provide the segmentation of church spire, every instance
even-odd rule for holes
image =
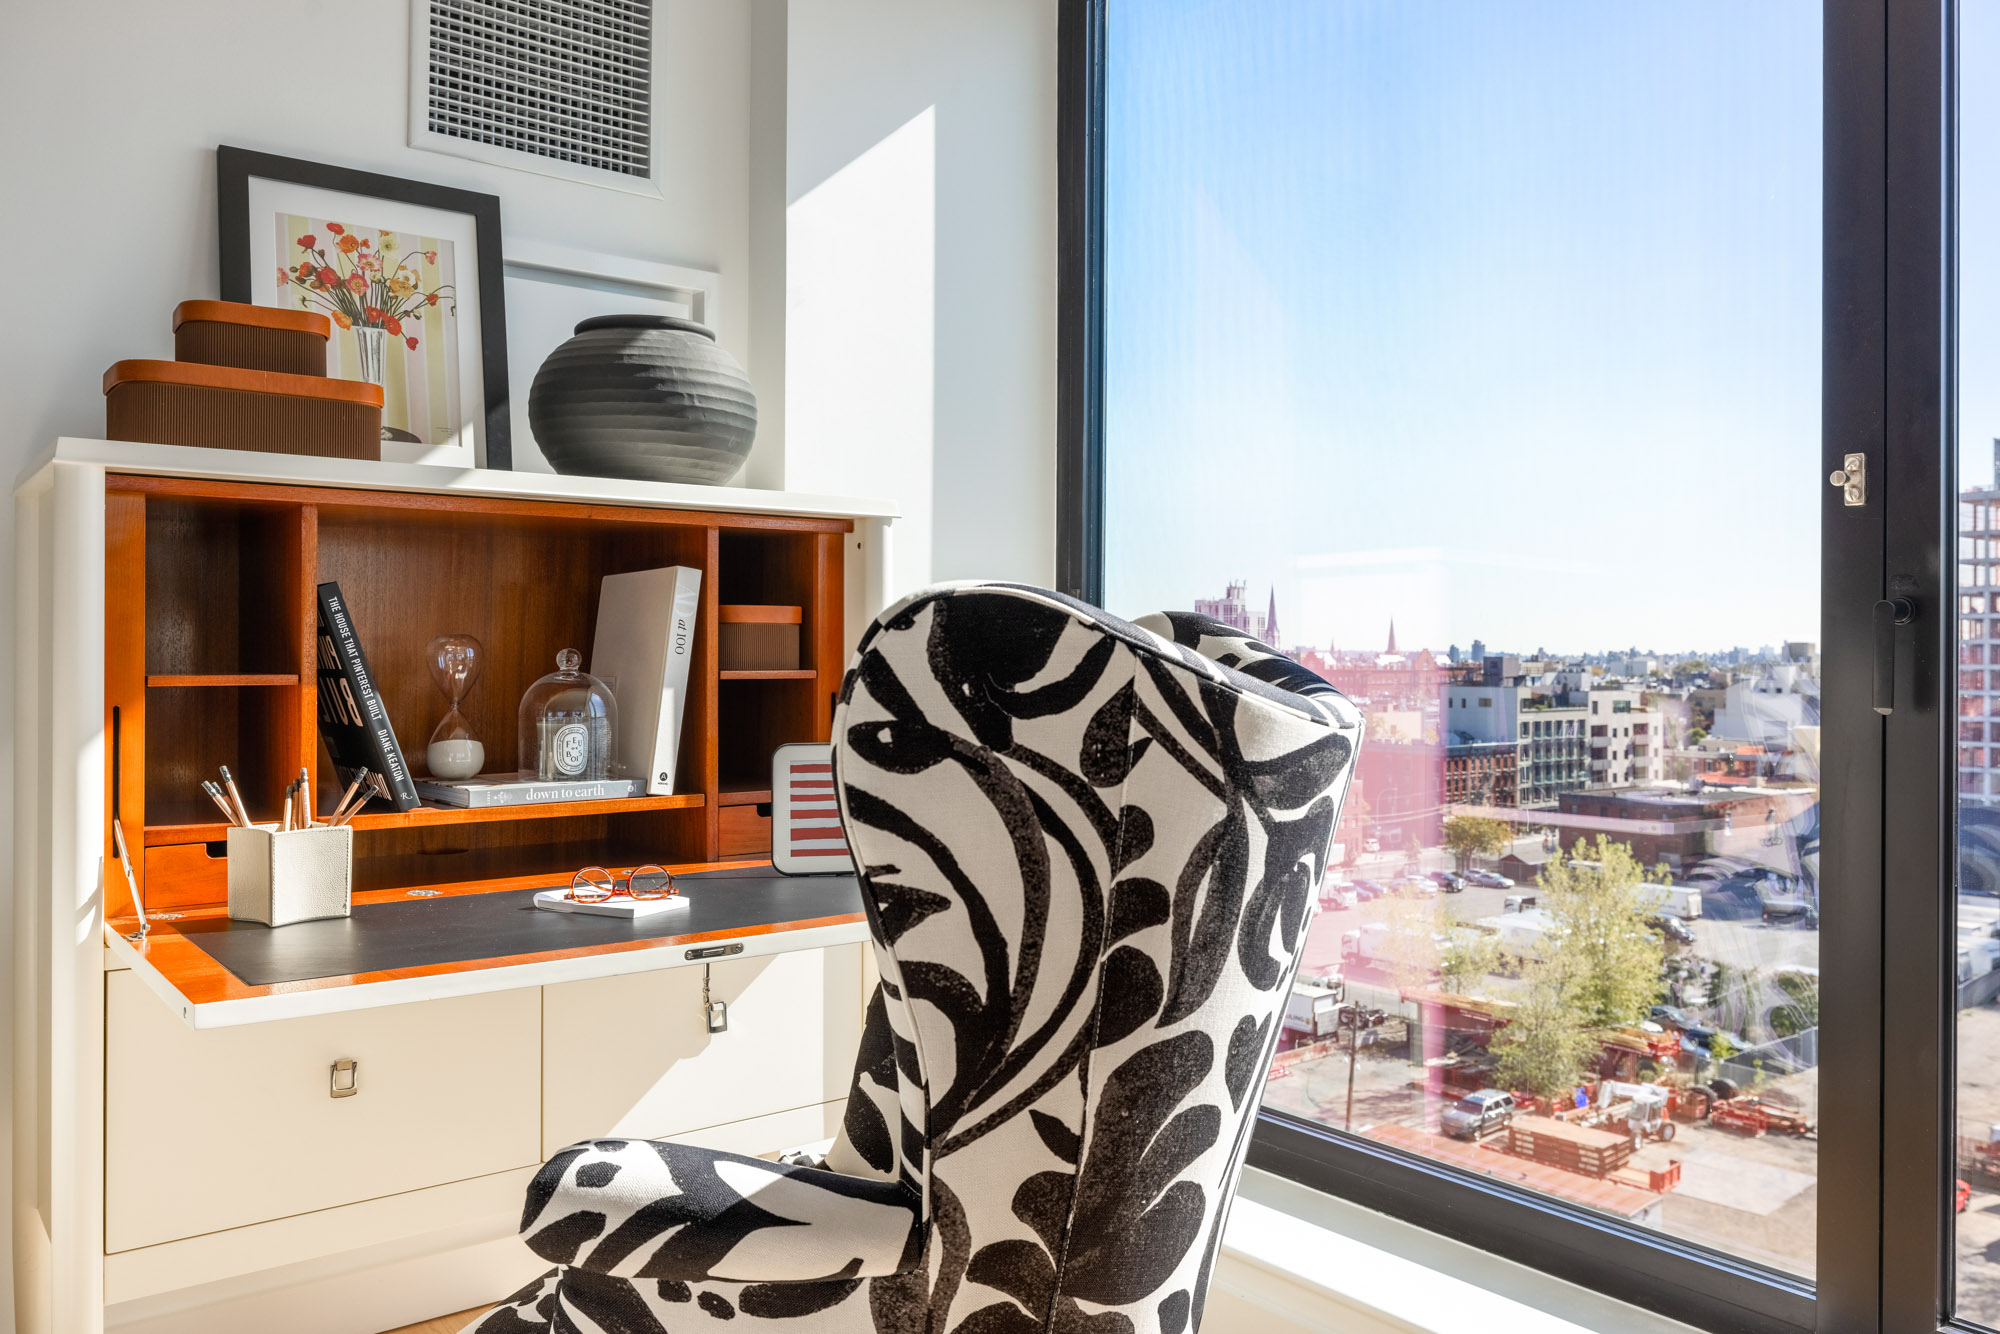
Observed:
[[[1397,653],[1396,641],[1393,618],[1392,618],[1389,624],[1388,639],[1386,651],[1387,655],[1393,655]]]
[[[1264,641],[1272,647],[1282,649],[1279,638],[1278,619],[1275,595],[1275,584],[1271,590],[1268,613],[1265,628]]]

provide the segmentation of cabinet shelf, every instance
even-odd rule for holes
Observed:
[[[144,682],[148,688],[256,687],[278,687],[299,685],[298,674],[275,673],[271,674],[194,674],[178,675],[164,674],[148,675]]]
[[[813,680],[818,674],[814,669],[774,669],[772,670],[723,670],[719,672],[719,678],[724,681],[797,680]]]
[[[476,808],[424,806],[408,812],[387,811],[357,815],[350,823],[357,831],[421,828],[455,825],[604,815],[634,812],[701,808],[706,804],[704,795],[697,793],[583,801],[538,803],[529,805]],[[145,829],[145,844],[152,846],[225,840],[228,825],[219,821],[182,824],[150,825]]]
[[[730,781],[725,779],[718,795],[718,806],[735,806],[765,804],[772,801],[772,790],[767,786],[757,786],[749,784],[732,785]]]

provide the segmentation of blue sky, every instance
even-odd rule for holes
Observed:
[[[2000,313],[2000,185],[2000,6],[1989,0],[1974,0],[1960,6],[1959,317],[1959,407],[1960,481],[1965,486],[1984,486],[1993,479],[1993,439],[2000,431]]]
[[[1634,646],[1667,650],[1818,638],[1821,28],[1817,1],[1488,4],[1485,0],[1146,0],[1112,7],[1110,110],[1107,607],[1124,614],[1181,606],[1245,577],[1259,607],[1275,583],[1288,642],[1380,648],[1393,615],[1401,643],[1583,651]]]

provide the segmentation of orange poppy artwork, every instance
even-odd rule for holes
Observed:
[[[456,287],[453,246],[449,240],[373,228],[345,219],[278,214],[275,283],[298,308],[328,315],[334,326],[328,354],[328,375],[378,384],[384,390],[383,440],[434,445],[453,441],[461,422]]]

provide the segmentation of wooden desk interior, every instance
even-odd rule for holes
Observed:
[[[195,938],[229,919],[224,904],[176,908],[150,919],[148,935],[134,942],[137,919],[129,914],[109,922],[107,967],[130,967],[192,1027],[207,1028],[403,1003],[420,1000],[698,964],[690,952],[707,943],[728,942],[740,948],[729,957],[747,957],[868,940],[865,915],[860,911],[798,917],[775,914],[721,930],[693,931],[470,959],[448,959],[377,971],[317,977],[259,985],[241,980]],[[439,902],[450,897],[549,888],[547,875],[357,892],[354,906]],[[671,866],[674,874],[769,867],[763,860]],[[728,880],[708,882],[709,892],[729,893]],[[566,919],[550,916],[551,930]]]
[[[133,947],[134,903],[105,822],[104,849],[111,958],[134,967],[189,1023],[236,1022],[661,966],[663,941],[637,940],[590,950],[475,961],[257,987],[233,977],[180,929],[226,918],[225,826],[199,786],[228,764],[254,820],[273,818],[288,781],[306,767],[322,819],[338,802],[342,789],[317,734],[316,587],[338,581],[411,773],[424,777],[425,740],[445,709],[424,655],[434,635],[469,632],[486,648],[484,668],[461,707],[495,769],[513,765],[519,698],[565,648],[590,649],[603,577],[670,564],[703,572],[675,791],[662,796],[475,809],[428,806],[400,813],[379,800],[353,820],[355,905],[402,900],[414,891],[456,895],[555,885],[586,864],[712,866],[769,855],[770,754],[783,742],[827,739],[845,656],[843,542],[852,520],[791,514],[755,514],[118,473],[105,477],[105,810],[122,824],[153,935]],[[724,670],[717,631],[722,607],[800,625],[797,669]],[[768,922],[753,932],[799,946],[831,928],[841,941],[858,939],[859,917],[839,922]]]

